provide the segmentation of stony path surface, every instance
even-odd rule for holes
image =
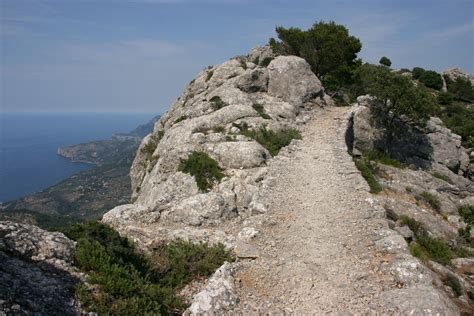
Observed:
[[[253,242],[260,252],[260,257],[252,262],[245,262],[237,277],[239,285],[237,289],[241,301],[235,312],[284,313],[350,312],[355,313],[375,311],[383,313],[384,307],[379,297],[380,293],[395,286],[391,280],[377,270],[384,258],[374,250],[373,233],[384,225],[384,219],[373,211],[367,199],[371,197],[366,183],[357,171],[346,149],[344,137],[347,108],[328,108],[305,126],[302,140],[290,158],[275,159],[270,166],[270,175],[275,178],[274,184],[264,196],[274,223],[265,227]]]

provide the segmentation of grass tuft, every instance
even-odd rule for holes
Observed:
[[[449,177],[439,172],[435,171],[431,173],[431,175],[448,183],[453,184],[453,183]]]
[[[210,102],[212,107],[214,110],[218,110],[226,106],[228,106],[228,104],[222,100],[219,96],[214,96],[208,101]]]
[[[264,108],[262,104],[253,104],[253,109],[264,119],[271,119],[271,117],[266,113]]]
[[[293,139],[301,139],[302,137],[300,132],[296,129],[287,129],[278,131],[268,130],[264,127],[257,130],[249,130],[244,128],[239,127],[243,135],[255,140],[268,150],[272,156],[276,156],[282,148],[289,145]]]
[[[374,175],[374,170],[372,165],[366,159],[354,158],[354,162],[356,167],[360,171],[362,176],[366,181],[368,184],[370,188],[370,192],[375,194],[381,192],[382,188],[380,184],[377,180]]]
[[[439,200],[434,196],[428,192],[424,191],[425,192],[420,193],[420,195],[426,203],[435,210],[439,212],[441,208],[441,204]]]

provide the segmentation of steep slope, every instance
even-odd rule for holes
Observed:
[[[236,312],[245,314],[255,312],[284,312],[287,307],[293,312],[352,311],[356,312],[379,311],[401,313],[457,313],[456,307],[440,292],[433,287],[431,273],[409,254],[406,242],[398,233],[389,229],[383,208],[371,197],[366,186],[348,154],[344,138],[349,116],[343,109],[331,108],[332,100],[325,94],[320,82],[303,59],[293,56],[274,57],[268,48],[256,48],[247,56],[238,57],[203,71],[189,84],[184,93],[155,126],[154,132],[143,140],[131,169],[132,186],[135,202],[117,207],[104,215],[103,221],[133,239],[143,248],[151,248],[167,239],[182,238],[213,243],[222,242],[236,253],[238,263],[223,265],[209,281],[205,289],[196,295],[189,310],[189,314]],[[223,174],[214,180],[209,191],[198,188],[197,177],[181,171],[183,163],[196,152],[205,153],[220,166]],[[291,140],[291,135],[298,136],[296,128],[302,131],[303,140]],[[205,165],[202,161],[196,165],[201,168]]]

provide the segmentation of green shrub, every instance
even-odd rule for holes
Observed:
[[[143,315],[176,314],[184,311],[185,305],[181,298],[177,296],[177,291],[194,279],[211,275],[215,270],[226,261],[233,261],[232,257],[222,244],[211,246],[204,244],[193,244],[189,242],[180,240],[164,244],[155,249],[151,257],[146,256],[139,252],[127,239],[122,237],[114,230],[97,222],[89,222],[79,225],[73,225],[63,231],[70,238],[77,241],[76,252],[76,266],[88,274],[88,282],[92,287],[82,284],[76,286],[76,295],[85,310],[95,312],[101,315]]]
[[[210,157],[206,153],[197,151],[193,151],[186,160],[181,160],[178,170],[191,175],[194,176],[198,187],[201,191],[206,192],[210,190],[215,182],[219,182],[224,176],[222,169],[215,160]]]
[[[467,105],[461,102],[457,101],[449,105],[446,105],[443,110],[438,116],[442,119],[444,124],[451,130],[462,137],[463,146],[468,147],[474,147],[474,110]]]
[[[409,246],[410,253],[415,257],[420,259],[422,262],[426,263],[430,260],[429,256],[425,250],[417,243],[416,242],[412,242]]]
[[[474,206],[472,205],[463,205],[458,208],[458,212],[461,217],[466,224],[473,225],[474,223]]]
[[[452,184],[452,183],[451,179],[447,176],[437,171],[435,171],[431,173],[431,175],[448,183]]]
[[[434,71],[429,70],[422,73],[418,80],[424,84],[427,87],[439,90],[442,88],[443,84],[443,80],[440,74]]]
[[[363,153],[364,158],[368,160],[375,161],[375,162],[383,164],[392,166],[398,168],[405,168],[405,165],[400,162],[397,160],[390,157],[385,153],[383,151],[377,150],[371,150]]]
[[[380,64],[385,66],[390,67],[392,63],[390,59],[384,56],[379,60],[379,62]]]
[[[206,79],[205,81],[208,82],[212,77],[214,72],[212,71],[214,70],[211,70],[207,72]]]
[[[188,118],[187,115],[183,115],[179,117],[175,120],[174,124],[178,123],[187,119]]]
[[[259,104],[253,104],[253,107],[256,112],[264,119],[271,119],[271,117],[266,113],[264,108],[263,105]]]
[[[241,59],[240,58],[240,63],[241,67],[245,70],[247,70],[247,64],[245,60]]]
[[[225,131],[225,127],[221,125],[218,126],[216,126],[213,130],[215,131],[213,132],[220,133],[224,133]]]
[[[370,162],[367,161],[363,159],[358,158],[354,158],[354,162],[356,167],[360,171],[362,176],[366,181],[368,184],[370,188],[370,192],[375,194],[380,192],[382,191],[382,187],[381,186],[377,180],[374,175],[373,169],[370,166]]]
[[[419,79],[425,71],[423,68],[419,67],[414,67],[412,71],[413,80],[414,79]]]
[[[268,66],[274,58],[272,57],[267,57],[265,58],[261,61],[260,66],[264,67],[268,67]]]
[[[437,97],[437,102],[442,105],[451,105],[453,101],[453,96],[451,93],[447,92],[440,92]]]
[[[259,64],[259,56],[257,56],[253,62],[255,64],[258,66]]]
[[[272,156],[276,156],[279,152],[281,148],[289,145],[293,139],[301,139],[302,137],[300,133],[297,129],[287,129],[278,131],[268,130],[264,127],[263,127],[258,130],[249,130],[241,129],[242,134],[246,136],[254,139],[269,151]]]
[[[413,232],[416,235],[424,234],[425,233],[424,230],[422,223],[421,223],[410,217],[405,215],[403,215],[399,217],[401,224],[404,225],[408,226]]]
[[[453,95],[455,99],[462,101],[469,102],[474,102],[474,88],[471,83],[469,79],[465,78],[458,77],[454,81],[449,78],[450,77],[444,76],[447,86],[447,90]]]
[[[149,156],[153,155],[154,152],[157,146],[157,142],[152,138],[150,138],[150,140],[141,148],[140,152]]]
[[[441,207],[441,203],[440,202],[436,197],[429,193],[425,191],[421,193],[420,194],[420,195],[434,210],[439,211]]]
[[[208,101],[210,102],[212,107],[214,110],[218,110],[226,106],[228,106],[228,104],[222,100],[219,96],[214,96]]]
[[[444,281],[446,285],[447,285],[452,288],[452,289],[457,297],[458,297],[463,294],[462,287],[459,280],[455,275],[451,273],[447,273]]]
[[[417,243],[426,250],[429,255],[430,259],[445,265],[449,264],[454,255],[451,250],[443,240],[436,238],[431,237],[426,234],[422,234],[417,236]]]
[[[178,240],[172,243],[164,244],[155,249],[152,256],[152,261],[158,263],[155,268],[160,276],[161,284],[174,288],[183,286],[197,277],[204,277],[209,276],[226,261],[233,261],[234,259],[226,249],[223,244],[219,244],[211,246],[204,243],[195,244],[188,241]]]

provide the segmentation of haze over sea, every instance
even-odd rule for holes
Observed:
[[[36,192],[55,184],[80,171],[93,167],[93,165],[78,163],[73,163],[57,155],[56,151],[58,147],[96,140],[107,139],[115,133],[127,133],[139,125],[147,122],[155,115],[150,113],[13,113],[0,113],[0,202],[4,202]]]

